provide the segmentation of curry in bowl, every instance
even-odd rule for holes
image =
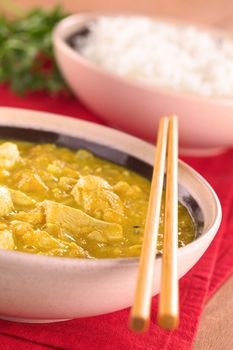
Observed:
[[[98,157],[85,149],[73,150],[53,144],[39,144],[13,140],[0,142],[0,248],[39,254],[43,255],[84,258],[105,258],[132,257],[140,254],[150,189],[150,180],[129,169]],[[179,246],[183,246],[194,240],[196,233],[196,229],[190,213],[183,205],[179,203]],[[164,205],[162,205],[157,251],[162,251]]]
[[[110,128],[77,119],[29,110],[24,110],[9,108],[0,108],[0,137],[5,140],[0,142],[1,152],[0,185],[3,192],[7,193],[6,205],[7,211],[0,213],[1,237],[8,237],[11,244],[11,250],[5,245],[6,250],[0,250],[0,316],[7,319],[28,322],[46,322],[98,315],[122,309],[132,305],[139,260],[138,257],[128,258],[129,247],[141,244],[143,229],[135,232],[133,226],[139,225],[140,221],[135,218],[120,220],[122,215],[117,215],[118,220],[114,222],[92,214],[95,210],[91,202],[89,207],[82,200],[84,191],[80,182],[76,188],[80,194],[79,205],[74,197],[74,186],[85,176],[98,176],[109,184],[94,191],[92,198],[97,197],[96,193],[101,193],[100,198],[106,198],[105,194],[114,192],[123,203],[124,215],[130,213],[131,194],[125,190],[117,193],[114,187],[120,181],[128,183],[130,188],[134,185],[142,188],[142,194],[148,198],[154,155],[154,146],[131,136]],[[178,251],[178,278],[184,276],[197,262],[204,253],[216,234],[221,220],[221,208],[218,198],[211,187],[201,176],[185,163],[179,161],[179,180],[178,191],[180,203],[188,210],[194,222],[191,226],[195,233],[188,238],[187,224],[181,232],[187,240]],[[156,277],[161,274],[161,256],[154,258],[154,271]],[[78,224],[71,220],[72,214],[67,221],[67,210],[75,210],[79,220]],[[105,223],[119,225],[123,231],[109,230],[103,230]],[[153,295],[160,291],[160,278],[154,278]],[[63,177],[70,177],[74,183],[69,184],[69,188],[64,188]],[[135,214],[140,215],[145,199],[134,208]],[[98,230],[98,236],[105,242],[100,242],[88,235]],[[115,237],[120,232],[122,239],[110,241],[109,232]],[[5,153],[3,143],[13,144]],[[125,172],[123,178],[112,173],[117,168],[119,174]],[[120,248],[121,254],[113,255],[114,248]],[[76,254],[69,254],[71,242]],[[62,208],[66,210],[55,210],[51,203]],[[21,195],[21,202],[17,201],[15,194]],[[39,190],[35,191],[35,182],[39,183]],[[98,227],[90,225],[98,220]],[[78,258],[83,257],[106,257],[108,258]],[[22,202],[22,197],[27,198],[27,202]],[[9,153],[13,155],[9,163]],[[24,232],[25,223],[29,224]],[[135,178],[141,181],[135,184]],[[64,197],[59,198],[57,192]],[[187,244],[193,236],[194,240]],[[80,150],[87,149],[89,153]],[[126,231],[128,225],[131,229]],[[24,244],[23,238],[27,240]],[[95,156],[90,155],[91,151]]]

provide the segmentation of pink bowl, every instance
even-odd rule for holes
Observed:
[[[233,145],[233,99],[224,99],[212,97],[203,97],[181,92],[175,92],[167,88],[151,86],[143,83],[133,82],[106,71],[93,64],[81,56],[65,40],[84,27],[89,21],[97,16],[96,14],[83,14],[71,15],[60,22],[54,30],[53,37],[56,59],[64,77],[74,93],[92,110],[113,126],[150,141],[154,142],[159,120],[162,115],[175,114],[179,115],[180,135],[180,143],[183,148],[205,153],[214,152],[220,148],[225,148]]]

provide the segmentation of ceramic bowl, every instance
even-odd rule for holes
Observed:
[[[16,321],[47,322],[101,314],[115,311],[130,306],[133,300],[138,268],[138,258],[94,259],[85,259],[39,256],[32,254],[13,251],[0,250],[0,317]],[[126,166],[147,177],[151,177],[154,154],[154,147],[143,141],[118,131],[91,123],[51,114],[27,110],[7,108],[0,108],[0,138],[11,139],[19,139],[38,142],[50,142],[74,148],[86,148],[100,156]],[[179,199],[189,210],[197,227],[197,238],[187,246],[178,249],[178,273],[180,279],[199,260],[213,239],[218,229],[221,219],[221,206],[215,193],[208,183],[196,172],[187,165],[179,161]],[[157,256],[154,263],[155,273],[153,295],[158,294],[160,287],[160,279],[161,257]]]
[[[144,83],[129,81],[94,65],[74,50],[72,46],[73,39],[77,34],[88,35],[85,31],[89,22],[95,18],[98,14],[84,13],[67,17],[58,24],[53,33],[53,40],[57,62],[65,79],[72,90],[89,108],[113,126],[150,141],[154,142],[158,127],[159,119],[162,115],[175,114],[179,115],[180,133],[180,143],[187,153],[190,149],[197,153],[215,153],[226,147],[233,145],[233,99],[224,99],[213,97],[204,97],[182,92],[176,92],[171,89],[153,86]],[[177,22],[180,26],[184,22]]]

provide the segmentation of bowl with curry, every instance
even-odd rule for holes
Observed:
[[[150,184],[155,149],[152,145],[116,130],[91,123],[46,113],[12,108],[0,108],[0,307],[0,318],[28,322],[48,322],[96,315],[115,311],[132,305],[141,248],[150,189]],[[199,174],[179,160],[178,263],[179,278],[183,276],[201,257],[215,236],[221,221],[221,207],[217,196],[212,188]],[[164,203],[162,203],[155,269],[153,295],[158,294],[160,287],[159,281],[163,244]]]

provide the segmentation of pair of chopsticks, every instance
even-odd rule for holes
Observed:
[[[165,222],[164,227],[163,253],[162,257],[161,288],[159,302],[158,319],[158,323],[162,328],[169,329],[174,329],[178,326],[179,320],[178,284],[177,263],[178,235],[178,136],[178,122],[176,116],[162,118],[160,122],[158,136],[157,147],[155,157],[149,202],[146,220],[143,244],[140,259],[139,270],[134,303],[131,310],[129,326],[133,331],[142,332],[146,331],[149,325],[155,261],[158,231],[165,170],[166,170]]]

